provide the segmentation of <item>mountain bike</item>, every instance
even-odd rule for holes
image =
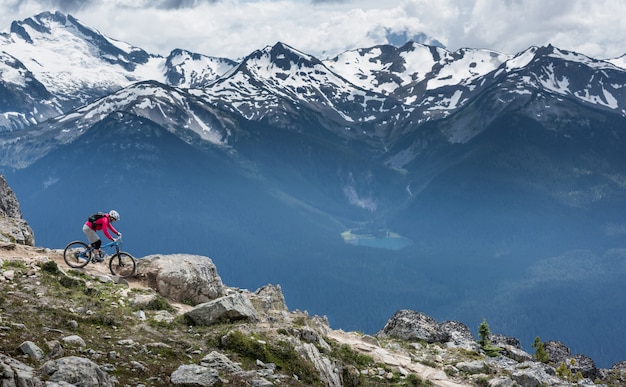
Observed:
[[[115,252],[111,256],[109,262],[109,269],[111,274],[124,278],[131,276],[136,272],[136,260],[131,254],[121,251],[121,236],[108,243],[100,246],[101,254],[107,251]],[[94,252],[94,248],[89,246],[87,243],[80,241],[72,241],[64,249],[63,257],[67,265],[73,268],[81,268],[90,263],[96,263],[104,261],[104,255],[98,258]]]

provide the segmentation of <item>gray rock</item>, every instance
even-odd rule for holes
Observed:
[[[461,370],[468,373],[472,374],[489,373],[489,367],[484,361],[478,360],[474,361],[470,361],[460,362],[455,365],[457,369]]]
[[[338,367],[329,359],[321,354],[315,345],[310,343],[303,343],[305,344],[295,346],[295,349],[302,357],[308,359],[312,363],[319,374],[324,386],[333,387],[339,387],[343,386],[341,376],[339,372],[340,367]]]
[[[47,341],[46,343],[49,349],[48,354],[48,358],[51,359],[59,358],[64,356],[64,352],[63,348],[61,344],[58,340],[53,340],[51,341]]]
[[[520,341],[516,338],[503,335],[499,334],[492,334],[489,338],[490,344],[501,347],[507,346],[511,346],[518,349],[522,349]]]
[[[180,365],[171,375],[170,383],[176,386],[195,387],[201,387],[220,386],[224,383],[219,376],[218,371],[210,368],[198,365]]]
[[[148,294],[136,294],[132,295],[129,299],[129,303],[131,306],[140,308],[146,306],[152,302],[157,298],[157,294],[155,293],[152,293]]]
[[[469,328],[463,323],[456,321],[445,321],[438,326],[442,336],[446,338],[446,344],[450,347],[460,348],[477,351],[480,348]]]
[[[470,350],[476,350],[479,348],[469,328],[464,324],[457,321],[446,321],[442,323],[438,323],[435,319],[425,314],[410,310],[400,310],[394,314],[381,331],[375,335],[379,337],[390,337],[410,341],[421,340],[431,343],[445,343],[452,347],[458,347]]]
[[[266,312],[275,311],[287,311],[288,309],[280,285],[273,285],[269,284],[262,287],[255,292],[256,296],[259,301],[259,305],[262,310]]]
[[[100,369],[98,365],[90,360],[85,358],[74,356],[70,356],[46,362],[39,370],[42,376],[51,382],[64,382],[79,386],[88,386],[113,387],[114,383],[106,372]]]
[[[491,387],[514,387],[518,385],[510,378],[505,376],[501,376],[490,380],[488,386]]]
[[[206,367],[212,368],[220,371],[224,371],[229,373],[238,374],[242,372],[242,368],[238,365],[233,362],[226,356],[216,351],[212,351],[201,360],[200,365]]]
[[[42,382],[36,375],[35,369],[19,361],[4,355],[0,353],[0,386],[6,387],[29,386],[41,386]]]
[[[376,336],[383,337],[391,337],[404,340],[423,340],[429,343],[440,342],[446,342],[447,336],[441,333],[438,322],[431,317],[425,314],[410,310],[400,310],[391,317],[381,331],[376,334]]]
[[[175,318],[172,314],[167,311],[161,310],[160,311],[156,311],[152,317],[150,318],[155,321],[160,323],[164,323],[168,324],[173,322]]]
[[[85,341],[79,336],[77,335],[70,335],[72,336],[67,336],[61,339],[62,344],[66,346],[77,347],[85,347],[86,345]]]
[[[152,287],[163,297],[179,302],[184,302],[194,304],[201,304],[220,297],[224,294],[224,286],[215,266],[210,258],[202,256],[182,254],[172,255],[151,255],[138,260],[138,272],[140,276],[145,276]]]
[[[580,354],[576,354],[572,359],[575,361],[571,362],[571,361],[567,363],[571,370],[574,375],[579,372],[586,378],[593,380],[602,376],[600,370],[596,366],[594,361],[590,357]]]
[[[544,343],[544,347],[546,352],[548,356],[549,362],[557,365],[563,362],[567,361],[571,354],[570,349],[562,343],[558,341],[548,341]]]
[[[608,370],[610,375],[613,375],[614,378],[625,383],[623,384],[626,385],[626,361],[622,361],[617,363],[616,363]]]
[[[19,347],[20,350],[25,354],[37,361],[39,361],[44,358],[44,353],[42,349],[37,346],[34,342],[30,341],[24,341]]]
[[[531,361],[535,358],[530,354],[514,346],[506,344],[498,346],[503,349],[502,350],[501,354],[505,356],[520,362]]]
[[[9,186],[4,175],[0,175],[0,216],[21,219],[22,215],[19,203],[16,196],[12,190]]]
[[[235,293],[230,295],[199,305],[184,314],[196,325],[210,325],[226,321],[248,320],[253,321],[258,321],[258,315],[249,299],[239,293]]]

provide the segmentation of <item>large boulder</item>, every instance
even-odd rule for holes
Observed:
[[[186,364],[178,367],[171,375],[170,383],[175,386],[202,387],[220,386],[224,384],[217,370],[199,365]]]
[[[571,355],[571,351],[567,346],[562,343],[558,341],[546,341],[544,344],[544,348],[548,356],[549,362],[557,365],[563,362],[567,362]]]
[[[614,378],[615,380],[623,382],[624,385],[626,385],[626,361],[620,361],[612,366],[609,372]]]
[[[203,256],[182,254],[173,254],[171,255],[152,255],[138,259],[138,274],[147,280],[150,287],[156,290],[161,296],[177,302],[183,302],[194,305],[201,304],[221,297],[224,293],[224,286],[215,266],[211,259]]]
[[[16,243],[25,245],[34,246],[34,234],[31,228],[26,221],[22,219],[22,215],[20,206],[16,196],[8,185],[4,176],[0,174],[0,242]]]
[[[41,379],[36,374],[35,370],[31,367],[17,360],[2,354],[0,354],[0,386],[5,386],[9,387],[16,386],[38,386],[42,385]]]
[[[577,354],[572,357],[569,362],[569,367],[574,375],[580,371],[583,377],[593,380],[602,377],[601,371],[597,368],[594,361],[589,357],[585,355],[581,354]]]
[[[185,313],[185,317],[189,319],[193,324],[200,325],[210,325],[223,322],[241,320],[256,321],[260,320],[257,312],[249,299],[240,293],[234,293],[229,295],[197,306]]]
[[[446,341],[447,346],[455,348],[460,348],[477,351],[480,348],[470,330],[465,324],[457,321],[443,321],[439,326],[439,330]]]
[[[112,387],[115,385],[113,381],[106,372],[101,369],[97,364],[86,358],[74,356],[70,356],[46,362],[39,371],[44,378],[50,382],[65,382],[77,386],[91,386]]]
[[[380,337],[391,337],[403,340],[422,340],[430,343],[439,342],[443,342],[445,338],[441,333],[439,329],[439,323],[431,317],[425,314],[411,310],[400,310],[393,315],[387,322],[381,331],[376,334]]]
[[[398,339],[411,341],[422,340],[428,343],[448,343],[450,346],[471,349],[477,349],[477,345],[468,327],[459,322],[451,321],[447,321],[440,324],[433,318],[425,314],[411,310],[399,310],[394,315],[376,335],[380,337],[390,337]]]
[[[531,361],[534,359],[533,356],[522,350],[521,344],[517,338],[507,336],[499,334],[492,334],[489,338],[491,345],[498,347],[502,349],[501,354],[511,359],[521,362]]]

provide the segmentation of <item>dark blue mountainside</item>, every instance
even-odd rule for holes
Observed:
[[[348,52],[328,60],[320,60],[281,43],[253,52],[239,63],[176,49],[165,59],[105,36],[61,13],[44,13],[13,25],[10,33],[0,36],[0,169],[19,198],[24,217],[32,224],[38,245],[61,249],[69,240],[82,239],[81,225],[91,212],[116,208],[123,218],[116,226],[124,233],[125,250],[135,254],[195,253],[213,258],[225,283],[253,289],[269,283],[280,284],[290,307],[328,316],[332,327],[376,333],[398,309],[416,309],[441,320],[459,320],[474,330],[485,317],[493,332],[520,338],[527,350],[535,337],[565,342],[574,352],[588,354],[603,368],[626,358],[624,325],[626,256],[626,71],[616,65],[552,47],[534,47],[512,56],[470,48],[451,53],[440,47],[409,43],[401,47],[379,46]],[[44,69],[57,53],[88,67],[75,67],[71,78],[25,65],[36,60]]]

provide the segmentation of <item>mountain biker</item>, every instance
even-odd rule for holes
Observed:
[[[115,239],[110,235],[109,230],[120,238],[122,234],[113,227],[112,223],[120,219],[119,213],[115,210],[112,210],[107,213],[99,213],[91,217],[87,221],[83,226],[83,231],[87,237],[90,243],[90,247],[94,248],[95,257],[102,261],[103,258],[100,251],[100,249],[102,242],[96,232],[100,230],[104,233],[107,238],[113,241]],[[90,219],[96,219],[92,222]]]

